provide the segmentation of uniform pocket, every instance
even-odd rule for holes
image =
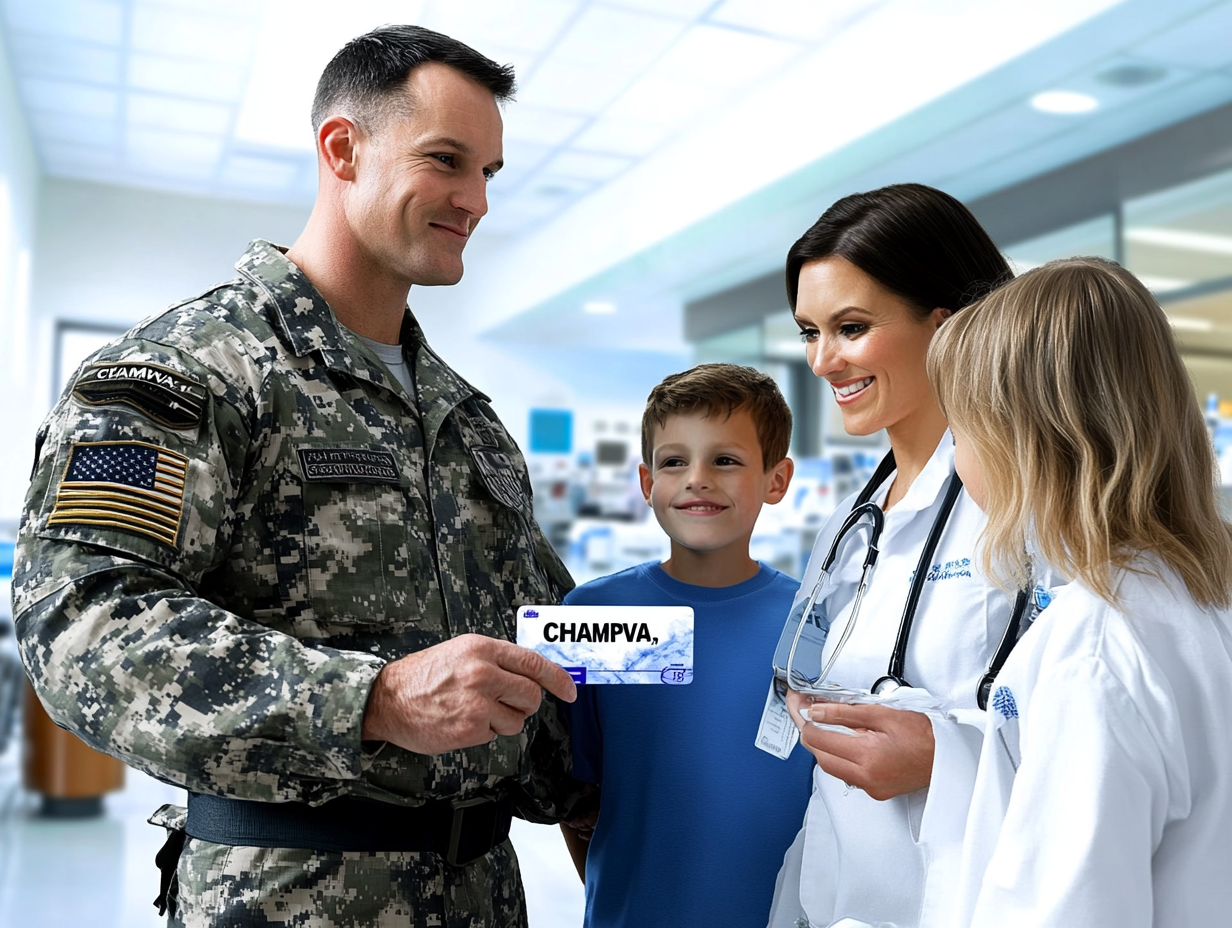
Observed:
[[[392,452],[368,445],[325,444],[297,446],[296,459],[301,485],[308,594],[317,623],[327,631],[330,626],[385,625],[418,620],[417,599],[410,575],[408,536],[410,498],[408,484]]]

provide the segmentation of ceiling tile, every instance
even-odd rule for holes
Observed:
[[[228,133],[233,117],[233,108],[225,105],[187,100],[183,98],[142,93],[131,93],[128,98],[127,108],[128,122],[133,125],[219,135]]]
[[[121,3],[106,0],[7,0],[5,7],[8,28],[14,30],[79,39],[100,44],[117,45],[122,42],[124,17]]]
[[[131,87],[175,95],[180,94],[191,98],[229,103],[238,100],[244,89],[246,77],[245,70],[235,66],[203,61],[186,61],[162,56],[134,53],[129,58],[128,82]]]
[[[244,156],[233,156],[228,159],[219,176],[219,181],[225,185],[246,188],[258,188],[270,190],[280,190],[289,187],[298,177],[301,165],[286,160]]]
[[[187,10],[194,10],[217,15],[258,22],[264,14],[266,5],[265,0],[138,0],[137,7],[145,5]]]
[[[550,57],[536,71],[518,95],[519,100],[532,106],[590,114],[601,112],[630,82],[635,75],[621,70],[593,69],[584,65],[560,61]]]
[[[683,23],[631,11],[591,6],[573,22],[552,51],[553,59],[624,73],[631,79],[659,58],[685,31],[687,26]]]
[[[133,11],[131,41],[132,48],[137,51],[237,65],[246,65],[251,58],[257,35],[250,22],[171,7],[137,5]]]
[[[27,78],[21,81],[22,95],[29,108],[55,112],[101,117],[113,117],[118,113],[119,96],[116,92],[85,83],[37,78]]]
[[[42,144],[40,148],[46,167],[51,173],[63,175],[84,168],[109,169],[117,167],[119,162],[117,150],[113,147],[51,142]]]
[[[823,41],[864,15],[884,4],[886,0],[777,0],[771,3],[760,0],[727,0],[706,17],[706,21],[773,34],[793,39],[807,39],[811,41]]]
[[[804,45],[714,26],[704,25],[690,29],[680,41],[668,51],[651,70],[654,75],[730,87],[747,87],[789,64],[805,50]]]
[[[549,145],[555,145],[564,142],[586,123],[587,118],[579,115],[544,109],[514,102],[504,113],[504,136],[506,140],[528,141]]]
[[[711,111],[729,97],[729,92],[721,88],[687,79],[678,79],[652,73],[645,76],[623,94],[604,115],[609,118],[658,124],[666,129],[678,129]]]
[[[582,5],[578,0],[522,0],[511,4],[506,0],[469,0],[465,4],[452,0],[435,0],[426,6],[421,17],[415,21],[466,43],[487,55],[486,46],[495,46],[540,52],[550,44]]]
[[[505,141],[503,149],[504,165],[494,178],[488,184],[489,193],[500,193],[513,190],[538,169],[550,153],[554,150],[553,146],[540,144],[515,139]]]
[[[714,4],[715,0],[610,0],[607,5],[630,9],[634,9],[655,14],[661,16],[690,20],[702,14]]]
[[[600,117],[574,140],[574,145],[581,149],[605,151],[635,157],[640,157],[648,154],[663,143],[674,131],[670,125],[656,124],[633,119],[623,119],[606,114]]]
[[[575,151],[566,151],[555,157],[543,168],[543,176],[548,179],[559,177],[577,178],[598,181],[607,181],[621,173],[633,163],[631,159],[614,155],[591,152]]]
[[[127,160],[132,164],[150,168],[156,167],[160,173],[181,175],[202,176],[210,174],[219,161],[223,144],[221,139],[212,136],[129,127],[126,133]]]
[[[119,48],[110,48],[57,38],[30,35],[12,43],[12,57],[15,72],[24,76],[49,77],[114,85],[121,83],[122,61]]]
[[[85,116],[78,114],[55,113],[42,111],[33,111],[30,115],[30,123],[35,136],[42,141],[97,146],[117,146],[122,138],[119,121],[112,117]]]

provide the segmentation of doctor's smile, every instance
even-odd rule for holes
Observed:
[[[864,378],[839,382],[829,381],[837,401],[841,404],[852,401],[874,382],[874,377],[869,376]]]

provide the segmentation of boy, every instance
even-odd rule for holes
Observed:
[[[595,797],[602,805],[591,837],[585,828],[561,827],[586,886],[586,925],[590,928],[643,928],[666,925],[744,928],[765,925],[782,856],[799,829],[810,788],[812,758],[798,750],[786,763],[755,748],[754,741],[771,676],[770,658],[799,583],[749,557],[749,541],[762,504],[780,502],[788,488],[794,465],[787,456],[792,416],[773,380],[753,369],[727,364],[705,364],[667,378],[651,392],[642,425],[641,487],[671,543],[671,557],[661,564],[648,563],[578,587],[564,598],[568,605],[690,605],[695,611],[694,680],[687,686],[582,686],[570,711],[575,778],[596,784]]]

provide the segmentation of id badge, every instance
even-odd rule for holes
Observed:
[[[576,684],[656,684],[679,685],[692,683],[694,614],[690,606],[586,606],[546,605],[521,607],[517,614],[517,644],[540,654],[569,672]]]

